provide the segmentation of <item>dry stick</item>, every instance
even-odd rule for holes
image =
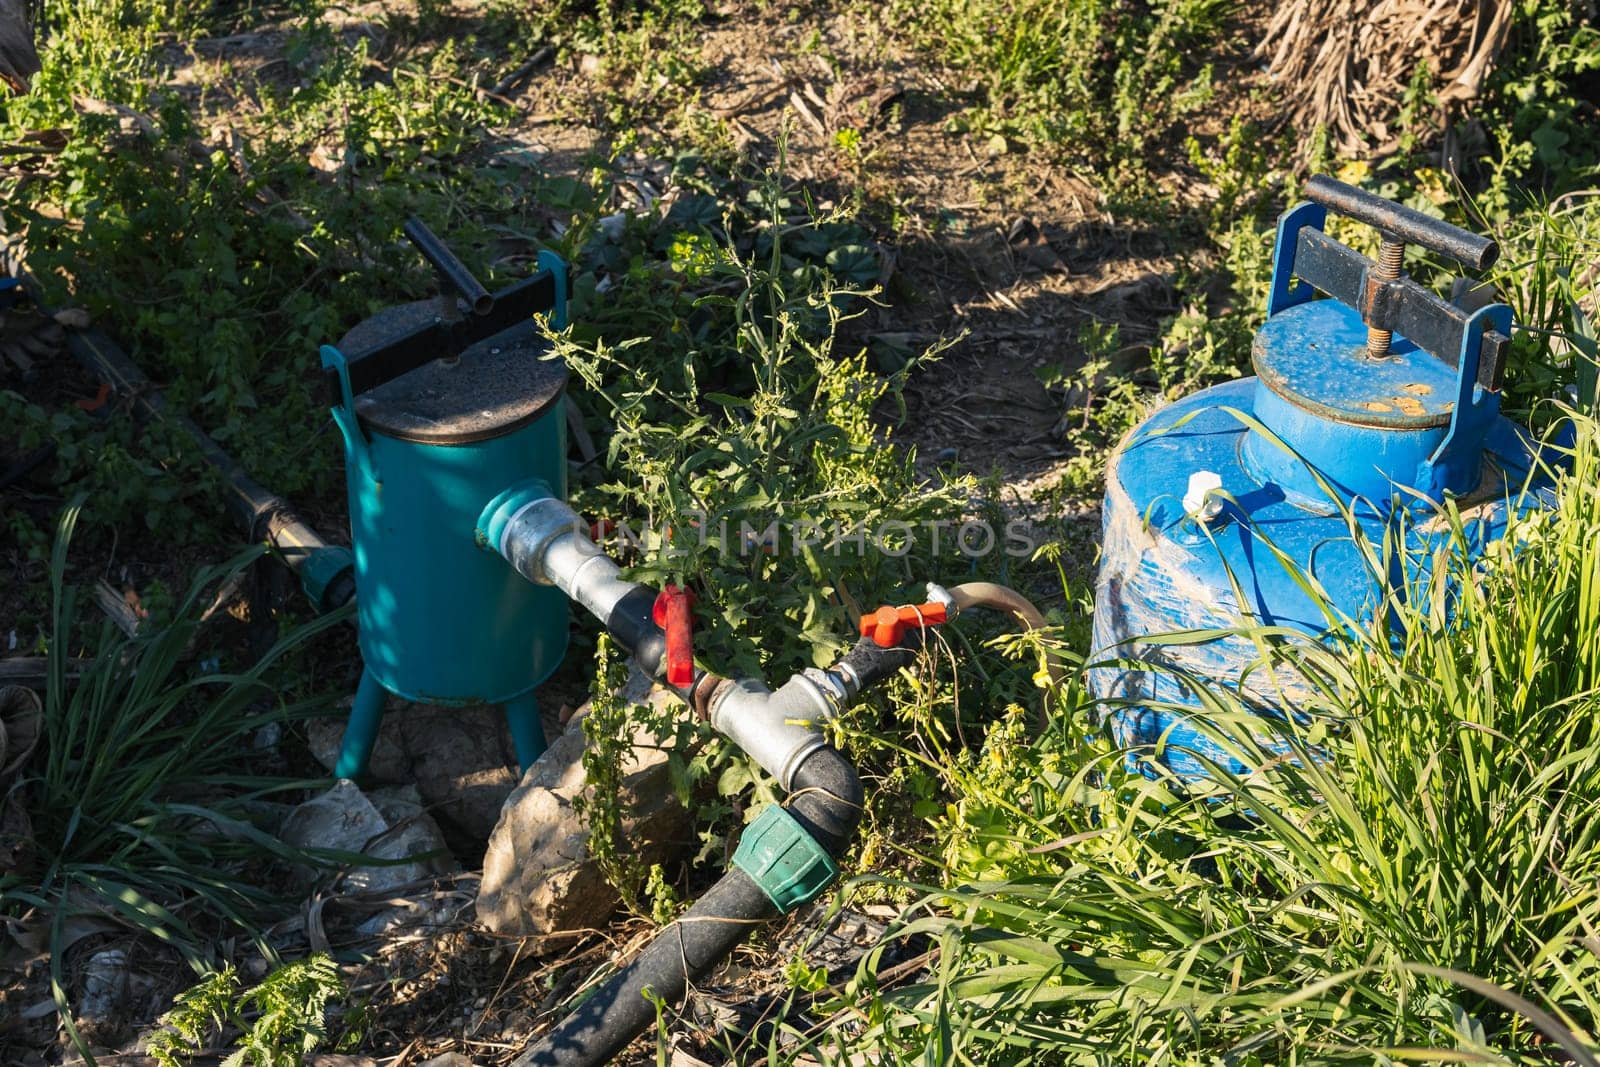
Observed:
[[[48,657],[38,656],[0,657],[0,684],[15,684],[37,689],[43,689],[48,682],[49,670]],[[67,660],[66,671],[67,677],[74,678],[87,669],[91,661],[79,658]]]
[[[492,97],[505,98],[533,73],[537,69],[552,58],[554,54],[553,47],[547,45],[539,49],[505,76],[488,91]]]
[[[102,578],[95,583],[93,594],[96,603],[110,619],[127,637],[132,638],[136,636],[142,620],[124,596]]]

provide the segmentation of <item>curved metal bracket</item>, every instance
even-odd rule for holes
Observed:
[[[321,367],[337,378],[339,401],[330,407],[331,414],[343,437],[350,463],[372,482],[380,481],[371,453],[370,443],[361,427],[355,411],[348,359],[339,349],[331,345],[322,345],[320,349]]]

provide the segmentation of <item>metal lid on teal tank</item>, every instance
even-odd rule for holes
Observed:
[[[549,347],[535,323],[529,320],[475,343],[453,357],[446,353],[355,397],[355,410],[364,429],[397,439],[435,445],[464,445],[513,433],[544,415],[562,398],[568,373],[562,361],[550,358]],[[339,349],[356,359],[363,352],[380,351],[442,317],[441,298],[389,307],[358,325],[339,341]]]
[[[490,293],[453,252],[417,218],[405,222],[405,236],[434,268],[441,282],[441,297],[384,309],[352,329],[337,346],[322,346],[321,374],[330,405],[348,437],[357,421],[364,432],[431,445],[464,445],[511,434],[543,416],[563,394],[567,373],[561,361],[552,359],[535,315],[555,330],[565,329],[570,283],[564,261],[550,249],[538,252],[536,273]]]

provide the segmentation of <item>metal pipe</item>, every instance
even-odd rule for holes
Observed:
[[[413,217],[406,220],[403,229],[405,235],[434,268],[441,280],[458,293],[476,315],[483,316],[494,308],[495,299],[441,239],[434,234],[418,219]]]
[[[586,523],[543,484],[535,481],[512,487],[489,502],[479,519],[478,535],[481,544],[505,558],[517,572],[536,584],[553,585],[594,615],[627,649],[646,673],[659,679],[665,664],[666,637],[653,620],[653,607],[657,594],[646,586],[622,578],[619,566],[589,537]],[[674,687],[686,700],[705,673],[697,669],[689,687]]]
[[[774,693],[759,679],[726,680],[709,700],[709,716],[712,726],[735,743],[745,753],[776,778],[784,790],[791,789],[794,770],[825,743],[821,730],[822,725],[836,716],[855,693],[840,674],[812,671],[794,675]]]
[[[1315,175],[1306,183],[1305,194],[1308,200],[1353,219],[1374,226],[1393,239],[1406,243],[1418,245],[1456,260],[1474,270],[1484,270],[1494,263],[1499,253],[1498,245],[1491,239],[1470,232],[1420,212],[1323,175]]]

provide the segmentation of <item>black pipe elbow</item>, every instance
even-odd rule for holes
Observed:
[[[803,761],[793,774],[788,802],[784,805],[806,831],[837,860],[848,849],[861,818],[864,801],[863,787],[859,775],[847,759],[835,748],[828,746],[816,750]]]
[[[626,648],[646,674],[656,678],[660,673],[666,654],[665,634],[654,620],[655,591],[641,585],[631,590],[618,601],[605,620],[605,629]]]

